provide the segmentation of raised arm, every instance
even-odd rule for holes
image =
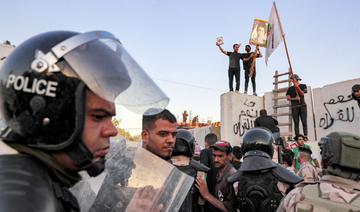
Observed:
[[[227,55],[227,51],[224,51],[221,46],[221,45],[216,44],[219,48],[221,52],[225,54],[226,55]]]

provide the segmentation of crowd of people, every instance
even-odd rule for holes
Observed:
[[[120,42],[111,33],[100,31],[81,33],[62,31],[55,31],[41,34],[33,37],[17,47],[6,60],[1,69],[0,82],[0,108],[7,127],[1,132],[0,149],[0,211],[5,212],[35,211],[39,212],[80,211],[77,198],[68,190],[82,179],[78,172],[85,171],[92,177],[98,176],[105,168],[106,156],[109,150],[110,137],[117,135],[117,130],[111,119],[116,113],[115,104],[121,104],[143,115],[141,136],[142,140],[142,147],[192,177],[194,182],[181,205],[180,211],[314,211],[332,208],[336,211],[359,210],[359,198],[360,158],[356,156],[360,151],[360,137],[348,133],[334,132],[321,139],[318,144],[321,150],[322,172],[317,157],[305,143],[306,135],[296,134],[297,149],[282,149],[283,164],[273,162],[274,146],[279,135],[276,120],[272,119],[263,111],[257,122],[257,127],[248,130],[244,135],[241,147],[236,146],[232,147],[229,142],[218,139],[214,133],[205,136],[205,149],[201,150],[200,156],[194,157],[195,140],[192,134],[184,129],[177,129],[177,119],[166,107],[168,99],[164,94],[127,53]],[[90,207],[90,211],[115,211],[118,207],[128,212],[161,211],[165,205],[161,202],[154,206],[157,190],[150,186],[136,189],[128,207],[116,201],[116,195],[112,196],[112,200],[104,203],[99,210]],[[240,66],[231,59],[241,58],[237,52],[239,45],[234,45],[234,54],[220,50],[230,56],[229,78],[236,74]],[[359,101],[359,87],[353,87],[353,98]],[[303,95],[301,86],[295,83],[296,90]],[[101,190],[111,194],[112,190]],[[235,90],[239,90],[238,82]]]

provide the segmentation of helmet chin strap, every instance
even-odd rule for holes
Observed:
[[[81,170],[86,170],[90,176],[94,177],[100,174],[104,170],[105,166],[105,157],[96,162],[92,162],[93,158],[93,154],[87,147],[81,138],[83,132],[83,128],[85,120],[86,100],[86,88],[85,84],[81,82],[78,87],[76,93],[76,111],[78,120],[77,121],[79,129],[74,137],[74,140],[71,145],[66,148],[65,151],[75,163]]]
[[[99,160],[95,162],[92,162],[93,158],[93,155],[83,142],[80,139],[76,141],[65,150],[65,151],[75,163],[81,170],[86,170],[90,176],[94,177],[102,173],[105,167],[105,158],[103,157]]]

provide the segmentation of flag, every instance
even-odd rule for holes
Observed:
[[[280,21],[277,11],[275,2],[273,2],[273,7],[272,7],[268,23],[268,32],[266,44],[266,48],[265,63],[267,64],[268,59],[272,53],[278,46],[281,42],[282,40],[283,32]]]

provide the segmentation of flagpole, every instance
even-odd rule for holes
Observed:
[[[278,21],[282,35],[284,42],[284,44],[286,52],[289,65],[290,69],[291,77],[293,81],[297,81],[297,79],[294,79],[293,76],[293,72],[291,63],[288,51],[286,42],[284,33],[282,27],[278,13],[275,1],[273,3],[275,10],[275,11]],[[298,98],[300,96],[298,91],[297,90],[296,88],[295,91]],[[299,101],[300,103],[300,100]]]
[[[284,44],[286,52],[289,65],[290,69],[291,75],[293,75],[292,67],[288,51],[286,42],[285,38],[285,34],[284,34],[280,20],[277,9],[275,1],[273,2],[276,14],[280,28],[284,42]]]

